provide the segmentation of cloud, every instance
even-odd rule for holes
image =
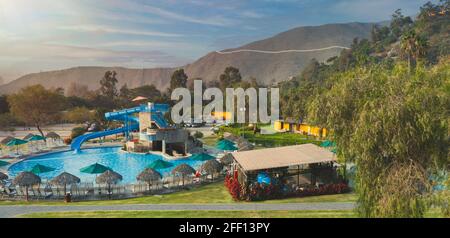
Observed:
[[[166,10],[162,8],[157,7],[147,4],[137,4],[133,2],[129,1],[126,2],[122,1],[111,1],[115,6],[125,10],[144,13],[152,14],[169,19],[186,22],[206,25],[219,26],[230,26],[236,24],[236,21],[225,17],[220,15],[215,16],[201,17],[196,17],[178,13],[171,11]]]
[[[24,42],[9,43],[4,42],[0,44],[0,48],[4,49],[0,58],[0,60],[7,59],[17,62],[28,60],[32,60],[36,62],[37,66],[41,62],[57,62],[61,60],[68,62],[74,62],[73,66],[78,66],[79,62],[89,62],[109,64],[114,63],[118,63],[128,65],[132,64],[136,62],[143,63],[149,63],[148,66],[173,66],[183,64],[191,61],[191,60],[170,55],[164,52],[156,50],[136,51],[125,50],[125,51],[78,46],[50,43]]]
[[[260,18],[264,17],[264,15],[260,13],[254,12],[256,11],[245,10],[240,13],[241,16],[249,18]]]
[[[108,20],[120,22],[142,23],[145,24],[165,24],[169,22],[159,18],[152,18],[145,16],[134,15],[130,16],[130,14],[123,13],[117,12],[113,12],[101,9],[98,9],[94,12],[88,12],[82,13],[88,15],[89,17],[104,20]],[[80,14],[76,17],[82,17],[82,14]]]
[[[71,26],[61,26],[57,29],[73,31],[86,32],[102,33],[121,34],[135,35],[148,36],[152,36],[173,37],[179,37],[183,35],[171,33],[166,33],[157,31],[143,30],[138,30],[124,29],[106,26],[100,25],[73,25]]]

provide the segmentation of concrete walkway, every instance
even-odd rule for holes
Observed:
[[[0,205],[0,218],[15,217],[24,214],[43,212],[86,211],[134,211],[171,210],[220,210],[224,211],[243,210],[349,210],[354,208],[354,203],[297,203],[275,204],[260,204],[255,203],[251,204],[141,204],[119,205],[68,205],[64,206],[28,205]]]

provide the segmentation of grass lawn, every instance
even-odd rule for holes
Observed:
[[[318,211],[110,211],[76,212],[61,212],[39,213],[35,213],[22,215],[19,217],[28,218],[347,218],[356,217],[354,213],[355,212],[342,210],[322,210]]]
[[[68,212],[57,212],[37,213],[25,214],[18,217],[25,218],[356,218],[357,214],[353,211],[349,210],[322,210],[300,211],[288,211],[284,210],[270,211],[195,211],[192,210],[188,211],[110,211]],[[425,218],[443,218],[442,214],[437,209],[433,209],[426,213]]]
[[[313,143],[318,145],[321,143],[315,137],[304,135],[297,133],[285,133],[265,134],[263,135],[258,133],[254,134],[252,130],[242,129],[238,126],[225,126],[221,128],[221,132],[227,132],[231,133],[235,135],[240,135],[244,134],[245,138],[251,142],[255,143],[261,147],[272,147],[292,145],[309,143]]]
[[[235,135],[243,135],[244,133],[246,139],[256,144],[256,148],[263,148],[281,146],[301,144],[308,143],[313,143],[319,145],[321,142],[314,137],[300,134],[296,133],[287,133],[261,134],[254,134],[252,130],[244,130],[239,127],[227,126],[229,127],[221,126],[221,132],[227,132],[231,133]],[[201,138],[201,141],[206,145],[215,147],[219,137],[219,136],[215,134]],[[270,127],[270,125],[265,125],[265,127]]]
[[[215,147],[217,142],[218,136],[214,134],[213,135],[207,136],[204,137],[200,139],[203,143],[205,145],[206,145],[210,146]]]
[[[66,203],[59,201],[32,201],[28,202],[24,201],[0,201],[0,205],[81,205],[102,205],[125,204],[162,204],[185,203],[195,204],[212,203],[236,203],[231,197],[222,182],[218,182],[216,183],[207,185],[191,190],[178,192],[170,194],[157,196],[148,196],[136,198],[117,200],[89,201]],[[297,203],[320,202],[352,202],[356,200],[354,193],[347,194],[327,195],[310,197],[282,199],[276,200],[263,201],[258,203]]]

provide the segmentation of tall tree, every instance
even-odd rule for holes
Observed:
[[[392,17],[390,25],[392,35],[396,38],[397,38],[405,31],[410,29],[412,23],[413,23],[412,19],[408,16],[406,16],[406,17],[402,14],[401,9],[397,9],[392,16]]]
[[[66,96],[71,97],[75,97],[84,98],[84,99],[89,97],[90,92],[87,85],[79,84],[75,82],[71,82],[68,87],[66,92]]]
[[[188,80],[188,76],[185,74],[184,69],[178,69],[174,71],[171,77],[170,84],[170,91],[180,87],[186,88],[187,80]]]
[[[356,175],[355,179],[358,202],[357,210],[362,217],[422,217],[427,208],[427,198],[431,193],[431,184],[429,179],[441,171],[448,169],[448,112],[442,108],[448,108],[449,96],[443,88],[448,81],[449,68],[448,63],[444,63],[431,70],[419,66],[412,72],[401,62],[393,68],[378,65],[367,67],[360,67],[332,77],[329,80],[335,82],[331,88],[318,95],[311,104],[309,115],[332,132],[332,137],[336,141],[338,158],[343,163],[352,162],[356,163]]]
[[[64,113],[64,119],[72,123],[82,123],[89,122],[94,119],[94,112],[85,107],[76,107]]]
[[[412,30],[403,34],[401,38],[401,45],[402,53],[403,57],[407,59],[408,63],[410,69],[416,65],[417,60],[421,57],[425,56],[428,44],[425,38],[420,36],[419,35],[415,33],[416,32]]]
[[[111,99],[117,96],[118,92],[117,91],[116,85],[118,82],[117,77],[116,79],[117,73],[114,71],[108,71],[106,72],[105,72],[104,76],[100,81],[100,91],[102,95],[107,97]]]
[[[41,85],[36,85],[23,88],[17,93],[8,96],[8,102],[13,115],[20,120],[30,125],[35,125],[41,135],[45,136],[41,129],[42,125],[49,124],[53,122],[58,113],[64,107],[64,96],[61,95],[52,90],[47,90]]]
[[[0,98],[0,114],[7,113],[9,112],[9,105],[7,100],[7,96],[5,95],[1,95]]]
[[[119,93],[120,97],[124,99],[127,99],[128,100],[130,96],[130,91],[127,85],[127,83],[126,83],[120,88]]]
[[[219,84],[222,91],[223,89],[223,91],[228,87],[233,87],[234,84],[239,83],[240,83],[242,79],[239,69],[238,69],[234,67],[230,66],[225,68],[224,73],[222,73],[219,77]]]

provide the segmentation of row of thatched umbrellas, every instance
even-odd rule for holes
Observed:
[[[118,173],[107,167],[97,163],[80,169],[81,172],[93,174],[101,174],[96,177],[96,183],[101,184],[107,184],[109,194],[111,191],[111,185],[116,183],[122,180],[122,176]],[[11,183],[26,188],[26,200],[28,200],[28,188],[34,185],[41,183],[41,178],[36,174],[52,171],[50,167],[43,166],[38,164],[30,171],[25,171],[18,174]],[[149,186],[154,182],[160,180],[163,176],[155,169],[171,167],[173,165],[169,162],[161,160],[157,160],[139,174],[136,178],[139,181],[146,182]],[[64,186],[64,194],[66,194],[67,185],[80,183],[80,178],[66,172],[64,172],[50,180],[50,184]],[[224,166],[215,159],[210,159],[201,166],[201,171],[212,175],[221,171]],[[176,176],[182,176],[182,184],[184,187],[184,179],[185,177],[196,173],[195,169],[185,163],[183,163],[174,168],[171,173]],[[0,180],[4,180],[8,178],[8,176],[0,172]]]
[[[108,184],[108,192],[110,192],[111,184],[114,184],[122,180],[122,176],[111,169],[101,164],[96,163],[80,169],[81,172],[101,175],[96,177],[96,184]],[[191,160],[206,161],[201,167],[201,171],[211,175],[213,180],[214,173],[218,173],[223,170],[223,165],[231,164],[233,160],[231,155],[227,154],[220,159],[220,162],[216,161],[214,156],[204,153],[192,155]],[[28,201],[28,187],[41,183],[41,178],[37,174],[53,171],[53,168],[38,164],[30,171],[23,171],[14,178],[13,183],[15,185],[26,187],[26,198]],[[163,160],[156,160],[144,170],[136,177],[136,180],[146,182],[149,186],[152,182],[160,180],[162,176],[157,170],[171,167],[174,164]],[[51,180],[50,183],[55,185],[64,186],[64,194],[66,194],[67,185],[76,184],[80,182],[80,178],[67,172],[63,172]],[[184,177],[195,174],[196,170],[187,164],[183,163],[174,168],[171,172],[173,175],[182,177],[182,184],[184,187]],[[221,140],[219,143],[224,146],[229,148],[234,145],[230,140]],[[0,172],[0,180],[4,180],[8,178],[8,176]]]

